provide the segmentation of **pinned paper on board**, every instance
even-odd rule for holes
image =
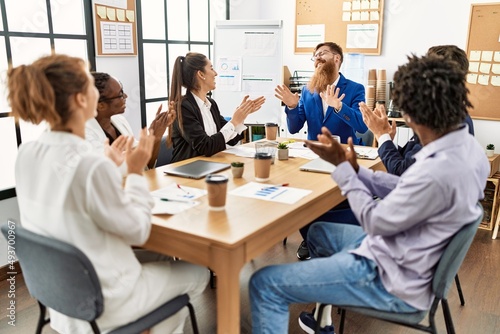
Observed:
[[[491,85],[496,86],[500,86],[500,76],[492,76],[491,79]]]
[[[370,14],[370,20],[373,21],[378,21],[379,19],[379,15],[378,11],[371,11]]]
[[[481,63],[477,62],[469,62],[469,71],[472,72],[479,72],[479,64]]]
[[[482,51],[481,60],[481,61],[490,62],[492,61],[493,57],[493,51]]]
[[[359,0],[355,0],[353,1],[352,2],[352,10],[360,10],[361,8],[361,2]]]
[[[495,51],[494,54],[494,61],[496,62],[500,62],[500,51]]]
[[[481,63],[480,66],[479,71],[482,73],[488,74],[490,73],[491,63]]]
[[[343,4],[343,11],[350,11],[351,9],[351,2],[349,1],[344,1]]]
[[[350,21],[351,19],[351,13],[349,12],[343,12],[342,19],[344,21]]]
[[[111,21],[115,21],[116,19],[116,13],[114,8],[108,8],[110,7],[106,8],[107,19]]]
[[[481,51],[477,51],[473,50],[474,51],[470,51],[469,60],[472,61],[480,61],[481,59]]]
[[[96,6],[97,15],[102,19],[106,19],[106,7],[102,6]]]
[[[478,74],[473,73],[469,73],[467,76],[467,82],[470,84],[476,84],[477,82],[477,80]]]
[[[489,80],[490,76],[488,75],[479,75],[478,78],[478,83],[481,85],[488,85]]]
[[[125,20],[125,10],[121,9],[117,9],[116,12],[117,20],[121,22],[124,22]]]
[[[379,9],[379,1],[377,0],[371,0],[370,5],[370,9]]]
[[[369,9],[370,7],[370,1],[368,0],[362,0],[361,3],[361,9]]]
[[[362,11],[361,14],[361,20],[364,21],[368,21],[369,19],[369,12],[367,11]]]
[[[492,64],[491,72],[494,74],[496,74],[500,75],[500,64]]]

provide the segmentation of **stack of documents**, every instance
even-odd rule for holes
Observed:
[[[207,190],[183,186],[173,183],[166,187],[151,192],[155,202],[155,206],[152,210],[152,214],[176,214],[199,204],[201,202],[194,200],[207,194]]]

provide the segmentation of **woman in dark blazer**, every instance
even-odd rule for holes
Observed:
[[[197,156],[210,156],[226,149],[226,145],[236,145],[243,137],[241,133],[246,129],[244,123],[246,116],[260,109],[266,99],[262,96],[252,100],[245,96],[241,104],[236,108],[230,122],[222,117],[216,102],[206,95],[215,88],[216,84],[215,80],[217,73],[213,68],[211,61],[203,54],[191,52],[183,56],[178,56],[174,64],[171,90],[169,99],[176,104],[177,118],[169,128],[169,141],[173,146],[172,163]],[[186,93],[182,96],[182,88],[186,88]]]

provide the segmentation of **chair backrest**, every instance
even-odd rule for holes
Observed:
[[[363,146],[373,146],[374,140],[374,135],[371,130],[368,129],[365,133],[362,133],[356,132],[356,136],[357,138],[361,138]]]
[[[168,147],[167,144],[167,136],[163,136],[161,141],[158,155],[155,167],[158,167],[169,164],[171,162],[173,150],[173,147]]]
[[[439,299],[446,298],[449,289],[452,284],[457,273],[471,245],[478,228],[478,227],[482,220],[483,214],[481,214],[477,220],[462,227],[450,240],[437,266],[432,284],[433,292]],[[482,205],[478,204],[481,208],[482,212]]]
[[[17,224],[14,229],[16,254],[20,264],[25,282],[31,295],[44,305],[70,317],[91,321],[100,316],[103,311],[103,298],[100,284],[95,269],[85,254],[70,244],[34,233]],[[9,229],[6,223],[0,228],[7,239]]]

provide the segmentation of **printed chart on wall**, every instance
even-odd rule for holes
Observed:
[[[296,0],[296,24],[295,53],[311,53],[317,44],[327,41],[335,42],[341,46],[345,52],[373,55],[380,55],[381,51],[384,4],[384,0]]]
[[[470,112],[473,118],[492,120],[500,120],[500,9],[500,3],[493,4],[477,4],[471,6],[471,14],[470,18],[467,51],[469,62],[469,72],[467,76],[467,85],[470,92],[470,100],[474,107]]]
[[[136,39],[135,4],[134,0],[94,0],[94,16],[96,36],[96,47],[98,56],[135,55],[137,55]]]

